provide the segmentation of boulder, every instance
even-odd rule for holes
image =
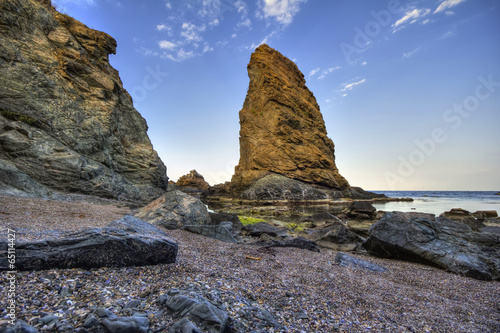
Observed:
[[[193,323],[186,318],[182,318],[174,323],[169,329],[168,333],[202,333]]]
[[[211,225],[211,218],[206,206],[200,200],[178,190],[174,190],[166,193],[146,206],[140,209],[135,216],[148,222],[157,225],[170,229],[175,229],[183,227],[187,225]]]
[[[353,201],[349,206],[343,213],[349,218],[359,220],[373,220],[376,216],[376,209],[370,202],[364,201]]]
[[[242,229],[246,234],[247,234],[254,237],[259,237],[263,234],[268,234],[268,235],[273,237],[280,236],[286,236],[287,232],[286,228],[281,228],[273,226],[265,222],[257,222],[259,223],[244,225]]]
[[[168,311],[172,313],[175,318],[186,318],[193,323],[203,332],[217,333],[221,333],[225,331],[229,317],[227,313],[211,303],[201,296],[191,293],[181,293],[183,292],[170,295],[161,295],[159,298],[159,303],[167,308]]]
[[[0,193],[29,196],[50,197],[74,193],[146,203],[161,195],[167,188],[166,168],[154,149],[148,137],[146,121],[133,106],[132,98],[124,88],[118,72],[109,64],[109,54],[116,54],[116,41],[106,33],[89,28],[77,20],[58,12],[51,6],[35,0],[4,0],[0,5],[0,127]]]
[[[183,227],[184,230],[205,236],[206,237],[213,238],[222,241],[232,243],[237,243],[237,241],[234,237],[231,231],[232,230],[232,226],[231,222],[222,222],[218,225],[187,225]]]
[[[457,274],[483,280],[500,280],[500,239],[498,235],[493,233],[472,231],[470,227],[462,223],[442,217],[435,218],[431,215],[392,212],[386,214],[370,228],[370,237],[364,242],[363,247],[370,253],[385,258],[414,261],[438,267]]]
[[[337,223],[322,229],[315,231],[308,235],[308,239],[316,242],[319,246],[332,249],[336,251],[354,251],[358,249],[363,242],[363,238],[351,231],[345,226],[341,223]]]
[[[275,239],[261,240],[252,244],[261,246],[265,248],[278,247],[292,247],[296,248],[303,249],[315,252],[321,252],[316,242],[310,240],[302,237],[296,237],[289,239]]]
[[[497,218],[498,216],[498,212],[495,210],[480,210],[482,211],[477,211],[471,214],[475,217],[479,219]]]
[[[178,245],[163,232],[155,228],[151,225],[132,216],[127,216],[121,220],[113,223],[106,227],[89,229],[68,235],[64,238],[25,242],[20,241],[16,243],[16,270],[40,270],[60,268],[85,268],[134,266],[175,263]],[[0,245],[0,270],[11,270],[7,258],[7,242],[3,241]]]
[[[454,208],[447,212],[440,214],[440,217],[443,217],[458,221],[469,226],[473,231],[478,231],[486,225],[481,221],[485,219],[484,218],[483,214],[479,214],[475,213],[473,214],[466,210],[459,208]],[[475,217],[480,217],[480,219]]]
[[[360,269],[376,272],[384,272],[388,270],[381,266],[362,259],[356,258],[341,252],[337,252],[335,259],[335,263],[343,267],[347,267],[351,268]]]

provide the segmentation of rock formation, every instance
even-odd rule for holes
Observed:
[[[133,106],[132,99],[123,86],[118,73],[109,63],[108,56],[116,52],[116,41],[106,33],[90,29],[78,21],[53,9],[49,0],[4,0],[0,4],[0,191],[5,194],[47,196],[59,193],[77,193],[148,202],[162,194],[167,186],[166,168],[154,150],[148,137],[146,122]]]
[[[483,280],[500,280],[500,244],[498,235],[487,232],[474,232],[468,225],[442,217],[434,218],[433,214],[392,212],[386,214],[370,228],[370,235],[363,245],[370,254],[386,258],[392,258],[400,260],[408,260],[439,267],[457,274]]]
[[[195,170],[191,170],[189,174],[184,175],[180,177],[176,183],[177,186],[192,188],[203,191],[209,190],[210,186],[205,180],[204,177]]]
[[[242,195],[243,199],[298,199],[313,200],[326,198],[331,196],[317,191],[309,185],[317,186],[338,191],[348,191],[352,189],[346,179],[340,175],[335,163],[335,150],[333,142],[328,136],[323,118],[315,98],[306,85],[304,77],[295,63],[264,43],[255,50],[247,67],[250,81],[246,98],[239,114],[240,120],[240,160],[230,184],[231,191],[239,195],[260,180],[257,190]],[[269,186],[273,187],[276,181],[286,183],[284,191],[272,189],[268,191]],[[278,179],[266,179],[277,175],[283,176]]]
[[[59,268],[86,268],[136,266],[175,263],[179,245],[162,231],[143,221],[131,216],[126,216],[122,219],[111,223],[107,227],[88,229],[59,238],[28,242],[16,242],[16,270],[43,270]],[[0,270],[11,270],[7,258],[7,241],[0,241]]]

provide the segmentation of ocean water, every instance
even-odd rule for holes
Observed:
[[[412,202],[393,202],[374,204],[376,210],[390,211],[419,212],[430,213],[438,215],[453,208],[461,208],[473,212],[480,210],[494,210],[500,213],[500,195],[496,195],[494,191],[371,191],[375,193],[384,194],[389,197],[409,197],[415,200]]]

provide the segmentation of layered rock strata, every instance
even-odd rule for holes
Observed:
[[[118,72],[109,63],[109,54],[115,54],[117,45],[115,40],[106,33],[91,29],[80,22],[55,10],[48,0],[3,0],[0,4],[0,191],[7,194],[41,196],[50,196],[56,193],[77,193],[148,202],[162,194],[167,186],[166,168],[154,150],[147,134],[147,123],[134,107],[130,96],[123,87]]]
[[[351,187],[346,179],[339,172],[335,163],[335,149],[333,141],[328,137],[324,121],[317,102],[311,91],[307,88],[305,78],[295,63],[267,45],[263,44],[257,48],[252,55],[247,68],[250,81],[247,95],[242,108],[239,113],[240,121],[240,159],[230,183],[223,186],[214,187],[214,191],[219,191],[226,195],[252,200],[317,200],[344,197],[371,198],[376,196],[372,193],[366,192],[359,188]]]

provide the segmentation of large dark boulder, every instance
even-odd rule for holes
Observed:
[[[322,229],[315,231],[308,235],[308,239],[316,242],[319,246],[332,249],[338,251],[353,251],[360,247],[364,239],[348,229],[348,228],[341,223],[337,222],[332,225]]]
[[[126,216],[123,220],[112,222],[109,227],[88,229],[83,231],[71,234],[59,239],[50,239],[28,242],[19,242],[15,243],[16,257],[15,266],[17,270],[41,270],[59,268],[77,268],[110,267],[137,266],[144,265],[174,263],[177,255],[178,245],[164,233],[151,225],[132,216]],[[0,270],[11,270],[7,258],[7,242],[3,240],[0,244]]]
[[[435,218],[431,215],[427,215],[397,212],[387,213],[370,228],[370,235],[363,245],[369,253],[385,258],[391,258],[418,262],[439,267],[454,273],[483,280],[500,280],[500,238],[498,234],[483,232],[475,232],[467,225],[442,217]]]

